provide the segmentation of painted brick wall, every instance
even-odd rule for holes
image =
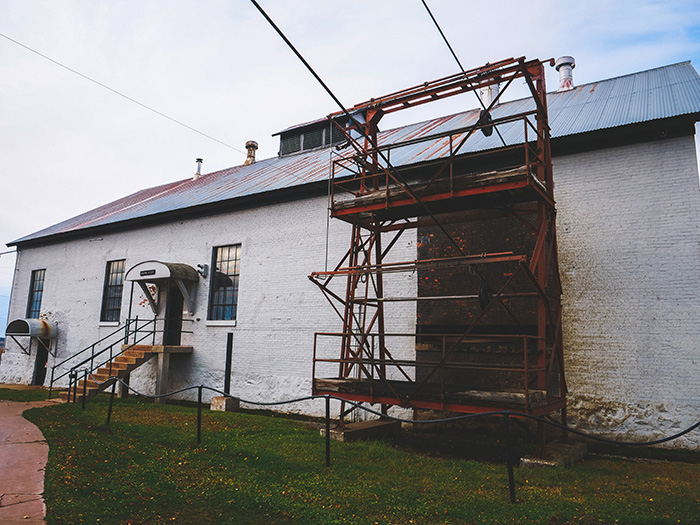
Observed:
[[[10,318],[24,318],[31,270],[46,267],[46,279],[41,311],[43,316],[59,323],[58,361],[115,330],[115,326],[100,326],[99,320],[105,265],[108,260],[126,259],[126,269],[145,260],[186,263],[194,267],[198,264],[210,264],[213,246],[241,243],[240,285],[237,322],[228,326],[206,321],[209,279],[201,279],[196,290],[194,315],[185,315],[184,330],[192,330],[193,334],[183,334],[182,344],[194,346],[193,355],[172,355],[170,369],[172,389],[199,383],[223,389],[227,333],[234,332],[232,394],[254,401],[284,400],[311,394],[313,335],[316,331],[341,331],[342,323],[320,292],[308,279],[309,273],[326,269],[326,196],[168,224],[37,248],[23,249],[19,255],[10,309]],[[31,382],[34,362],[10,342],[0,368],[0,382]],[[328,266],[331,270],[350,246],[350,226],[332,219],[328,237]],[[388,324],[393,331],[410,332],[415,331],[415,306],[402,304],[388,313]],[[153,392],[155,365],[155,360],[138,369],[132,376],[132,387],[148,392]],[[413,275],[395,275],[388,278],[387,287],[391,293],[410,293],[416,282]],[[415,233],[405,234],[394,250],[399,261],[409,258],[415,249]],[[141,291],[135,287],[132,315],[152,319]],[[322,402],[280,407],[280,409],[322,414]],[[122,320],[126,318],[129,304],[129,287],[127,282],[122,303]]]
[[[558,206],[558,242],[564,294],[565,349],[572,421],[578,426],[633,439],[649,439],[673,433],[700,419],[700,323],[700,221],[698,175],[693,138],[685,137],[555,158],[555,190]],[[226,333],[234,332],[232,392],[246,399],[266,401],[309,394],[314,331],[339,331],[342,323],[307,276],[325,268],[327,199],[319,197],[117,234],[20,251],[9,318],[24,317],[31,270],[47,268],[42,313],[59,324],[59,360],[106,334],[115,327],[98,325],[105,261],[126,258],[128,267],[148,259],[209,265],[213,246],[237,243],[242,245],[239,314],[236,326],[214,326],[205,320],[209,280],[201,280],[196,295],[197,307],[191,323],[193,332],[182,340],[196,348],[192,356],[174,356],[171,362],[171,388],[200,383],[223,386]],[[10,341],[0,367],[0,382],[30,382],[34,363]],[[398,303],[387,312],[390,331],[413,332],[416,316],[414,303]],[[331,221],[329,268],[333,268],[348,247],[350,227],[338,221]],[[416,276],[396,274],[386,283],[387,295],[416,295]],[[410,233],[395,248],[394,261],[415,258],[416,233]],[[148,391],[153,388],[153,365],[134,374],[133,385]],[[676,441],[671,446],[700,447],[698,434]],[[290,409],[321,414],[321,404],[305,404]],[[411,357],[410,347],[394,352],[396,357]],[[122,319],[127,315],[128,293],[124,292]],[[144,308],[133,312],[149,316]],[[137,290],[134,302],[142,301]]]
[[[684,137],[555,158],[555,193],[558,209],[558,243],[564,294],[564,327],[567,376],[570,392],[570,413],[578,426],[641,439],[651,439],[676,432],[700,420],[700,212],[698,174],[693,137]],[[700,437],[696,432],[670,445],[700,447]]]

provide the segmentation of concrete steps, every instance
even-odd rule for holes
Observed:
[[[77,386],[77,394],[75,397],[75,402],[82,402],[83,393],[84,388],[86,400],[93,397],[103,390],[111,386],[113,381],[107,381],[111,377],[116,377],[123,380],[127,375],[157,354],[152,347],[145,345],[137,345],[128,349],[121,354],[117,356],[109,363],[95,371],[88,377],[87,381],[80,379]],[[69,392],[61,392],[60,399],[69,399]],[[72,394],[70,398],[72,401]]]

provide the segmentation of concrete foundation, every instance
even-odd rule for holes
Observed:
[[[239,400],[234,398],[223,396],[216,396],[211,399],[210,410],[215,411],[219,411],[234,412],[240,410],[240,404]]]
[[[562,443],[558,441],[553,441],[546,445],[543,457],[539,458],[534,456],[525,456],[521,458],[520,466],[528,468],[533,467],[571,467],[576,463],[581,461],[587,452],[587,445],[584,443]]]
[[[348,424],[342,429],[330,429],[330,435],[331,439],[342,442],[350,442],[365,439],[369,439],[397,433],[401,430],[401,426],[400,422],[379,420],[371,420]],[[322,436],[325,436],[325,428],[321,428],[320,432]]]

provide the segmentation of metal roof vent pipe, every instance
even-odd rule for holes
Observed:
[[[258,148],[258,143],[252,140],[246,142],[245,146],[247,150],[247,158],[243,165],[248,165],[252,164],[256,162],[255,152]]]
[[[500,84],[496,83],[488,86],[482,87],[479,90],[479,97],[484,108],[488,108],[494,100],[496,100],[499,94],[500,90]],[[495,102],[498,104],[498,101]]]
[[[197,158],[196,160],[197,166],[197,170],[193,177],[193,180],[195,180],[201,177],[201,164],[203,163],[203,159],[201,158]]]
[[[562,56],[555,61],[555,68],[559,73],[560,77],[558,91],[566,91],[574,88],[573,75],[573,70],[575,67],[575,59],[571,56]]]

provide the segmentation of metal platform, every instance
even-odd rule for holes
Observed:
[[[505,410],[537,415],[560,411],[565,422],[566,393],[561,322],[561,284],[559,279],[551,155],[543,61],[522,58],[508,59],[371,100],[351,108],[350,113],[329,115],[348,141],[331,160],[331,216],[353,224],[349,248],[335,268],[308,276],[326,297],[342,321],[342,332],[316,334],[314,349],[313,394],[333,394],[349,401],[398,406],[475,413]],[[508,115],[494,111],[500,96],[485,102],[470,126],[419,137],[405,137],[403,142],[378,141],[379,123],[383,115],[441,98],[501,85],[501,95],[517,79],[525,80],[532,102],[520,106],[521,112]],[[406,300],[416,302],[415,332],[404,334],[391,334],[386,321],[406,314],[390,310]],[[416,257],[409,260],[394,256],[396,246],[405,244],[401,236],[415,228]],[[498,126],[521,126],[523,143],[506,144],[498,130]],[[480,135],[503,140],[502,148],[494,142],[487,148],[462,149],[469,139]],[[398,166],[392,165],[390,158],[424,159]],[[415,281],[395,279],[396,272],[414,272]],[[412,281],[411,289],[396,293],[395,283]]]

